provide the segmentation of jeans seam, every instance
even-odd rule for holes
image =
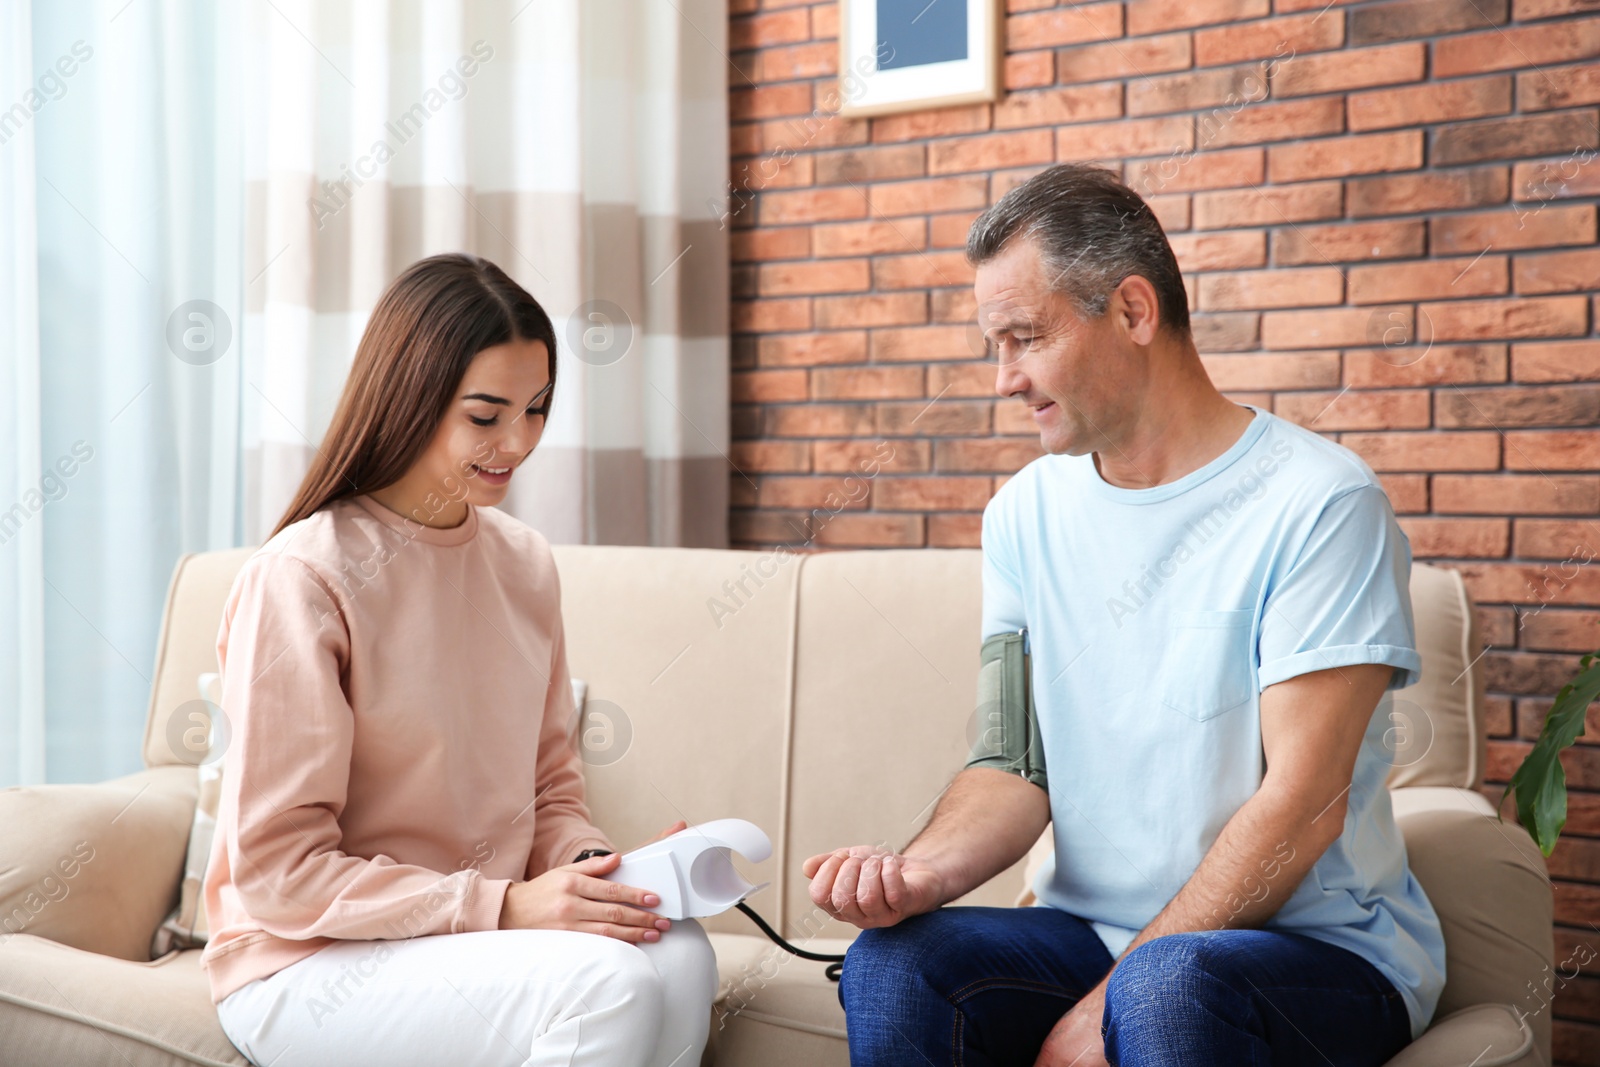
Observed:
[[[1062,987],[1054,984],[1033,982],[1025,979],[997,978],[984,978],[968,984],[947,995],[947,1000],[953,1007],[977,993],[996,987],[1009,987],[1053,994],[1069,998],[1074,995]]]

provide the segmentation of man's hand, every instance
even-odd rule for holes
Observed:
[[[925,862],[871,846],[856,846],[810,857],[803,863],[803,873],[812,880],[809,889],[811,900],[826,913],[863,929],[891,926],[910,916],[934,910],[943,903],[943,878]]]
[[[1101,1022],[1103,1017],[1106,980],[1102,981],[1077,1002],[1071,1010],[1059,1020],[1048,1036],[1035,1062],[1035,1067],[1108,1067],[1101,1030]]]
[[[856,846],[811,856],[803,865],[812,901],[826,913],[864,929],[894,925],[906,918],[932,910],[975,889],[1022,858],[1049,822],[1048,793],[1017,775],[987,767],[971,767],[959,773],[941,797],[927,826],[905,847],[912,856],[873,846]]]

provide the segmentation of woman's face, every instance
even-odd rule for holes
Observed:
[[[470,364],[429,446],[403,480],[418,490],[478,506],[495,506],[503,500],[516,468],[527,458],[542,436],[551,393],[547,345],[542,341],[513,340],[481,350]],[[428,524],[446,526],[465,520],[465,510],[453,504]]]

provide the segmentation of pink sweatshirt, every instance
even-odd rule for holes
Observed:
[[[230,728],[218,818],[203,894],[211,935],[202,957],[215,1001],[340,939],[382,939],[497,929],[507,886],[570,862],[585,848],[614,848],[592,823],[584,801],[582,764],[571,739],[574,713],[561,617],[558,575],[544,536],[498,509],[472,507],[464,524],[447,530],[423,526],[363,495],[335,502],[281,531],[248,559],[233,584],[217,637],[223,707]]]

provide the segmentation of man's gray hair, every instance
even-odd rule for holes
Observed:
[[[1145,201],[1107,169],[1087,164],[1058,164],[1047,169],[1009,191],[975,220],[969,231],[965,257],[976,267],[998,256],[1013,239],[1033,239],[1037,243],[1045,269],[1052,279],[1050,288],[1068,295],[1083,318],[1098,318],[1108,310],[1110,295],[1125,278],[1136,274],[1148,280],[1158,294],[1160,324],[1182,337],[1190,332],[1187,294],[1176,258],[1158,221]]]

